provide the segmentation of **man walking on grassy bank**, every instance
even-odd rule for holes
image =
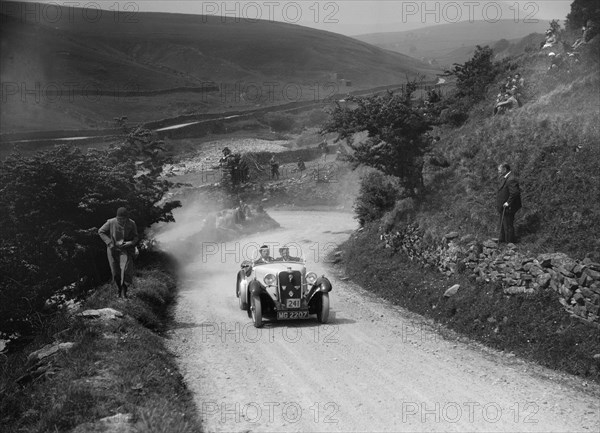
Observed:
[[[117,211],[117,217],[108,220],[99,230],[98,233],[107,246],[107,255],[113,279],[117,283],[119,297],[123,294],[127,299],[127,288],[132,284],[133,274],[133,262],[135,251],[135,246],[138,241],[138,233],[136,223],[129,218],[129,214],[126,208],[120,207]]]
[[[497,199],[496,203],[498,211],[501,214],[499,242],[516,243],[514,227],[514,217],[516,213],[521,207],[521,195],[518,181],[507,163],[503,163],[498,166],[498,172],[501,177],[501,184],[497,194]]]

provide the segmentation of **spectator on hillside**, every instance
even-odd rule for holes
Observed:
[[[548,71],[549,72],[555,72],[561,69],[563,69],[564,63],[564,59],[559,52],[558,54],[551,52],[549,53],[550,65]]]
[[[132,284],[133,276],[133,262],[135,254],[135,247],[139,239],[136,223],[129,218],[129,213],[125,207],[120,207],[117,211],[116,217],[108,220],[99,230],[98,233],[107,246],[107,254],[112,276],[118,288],[118,298],[122,295],[127,299],[127,289]]]
[[[503,163],[498,166],[498,173],[501,178],[501,183],[497,193],[496,204],[497,209],[501,216],[500,223],[500,230],[499,243],[516,243],[514,227],[514,218],[516,213],[521,207],[521,193],[518,181],[512,172],[510,167],[507,163]]]
[[[542,42],[542,44],[541,49],[551,48],[552,47],[558,42],[558,38],[551,28],[546,31],[546,38],[544,42]]]
[[[522,89],[524,86],[524,82],[525,84],[524,78],[522,78],[520,73],[516,73],[514,76],[515,85],[520,89]]]
[[[513,88],[509,90],[508,94],[514,97],[514,98],[517,102],[517,107],[521,107],[522,106],[521,99],[521,93],[518,91],[520,90],[517,86],[513,86]]]
[[[270,160],[271,175],[271,179],[275,179],[275,178],[279,179],[279,163],[276,161],[274,153]]]
[[[587,43],[597,35],[599,31],[599,27],[592,20],[588,20],[585,26],[582,27],[582,36],[578,39],[575,42],[572,46],[572,50],[576,50],[582,46]]]
[[[499,114],[503,114],[504,108],[500,107],[499,104],[505,101],[505,93],[499,93],[497,96],[494,106],[493,114],[495,115]]]
[[[504,114],[505,112],[519,107],[519,103],[514,94],[507,93],[502,96],[502,100],[496,103],[494,110],[494,114]]]

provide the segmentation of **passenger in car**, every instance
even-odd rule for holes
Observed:
[[[280,247],[279,252],[281,257],[277,258],[276,261],[296,261],[300,262],[302,258],[290,256],[289,251],[289,247],[285,246],[281,248]]]

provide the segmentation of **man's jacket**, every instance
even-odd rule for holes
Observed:
[[[119,225],[116,217],[110,219],[99,229],[98,234],[107,245],[117,246],[117,232],[119,229]],[[134,245],[139,241],[136,223],[132,219],[127,219],[124,226],[123,235],[123,242],[133,242]]]
[[[506,209],[514,213],[518,211],[522,207],[520,187],[518,181],[512,173],[510,173],[503,181],[497,193],[497,208],[499,212],[503,212],[503,203],[508,202],[509,207]]]

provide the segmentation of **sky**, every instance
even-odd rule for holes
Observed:
[[[433,25],[473,20],[484,20],[493,22],[502,18],[526,23],[532,20],[549,21],[556,18],[563,22],[570,9],[571,1],[555,0],[534,1],[518,0],[505,1],[475,0],[440,1],[370,0],[298,0],[294,1],[280,0],[217,0],[211,1],[187,0],[39,0],[37,2],[69,6],[99,8],[119,11],[130,16],[142,11],[200,14],[235,17],[237,19],[249,21],[258,19],[280,21],[350,35],[380,32],[409,30]]]

